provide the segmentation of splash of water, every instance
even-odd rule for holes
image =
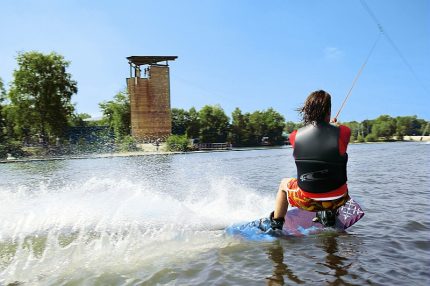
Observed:
[[[123,277],[124,281],[144,281],[167,266],[176,264],[195,258],[198,254],[214,248],[220,248],[233,243],[232,239],[224,236],[223,228],[234,222],[248,221],[264,215],[271,207],[273,198],[262,196],[227,177],[214,177],[206,181],[204,186],[200,184],[190,185],[185,189],[162,189],[149,183],[141,182],[137,183],[125,178],[121,180],[92,178],[82,182],[73,182],[54,186],[45,182],[35,186],[22,186],[12,189],[0,189],[0,201],[2,205],[0,212],[0,284],[19,282],[38,284],[60,284],[69,281],[89,281],[114,273],[121,273],[115,277]]]

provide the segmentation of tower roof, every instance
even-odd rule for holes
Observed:
[[[166,61],[172,61],[176,59],[178,57],[176,56],[131,56],[127,58],[131,64],[132,63],[138,66],[142,65],[155,64],[159,62]]]

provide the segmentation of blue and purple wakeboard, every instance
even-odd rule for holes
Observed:
[[[337,211],[335,219],[335,225],[332,227],[326,227],[314,219],[316,216],[316,212],[307,211],[297,208],[290,208],[285,217],[285,222],[282,231],[274,231],[267,227],[270,223],[269,218],[264,218],[243,224],[235,224],[226,228],[226,233],[235,236],[243,237],[249,240],[265,241],[270,241],[283,236],[301,236],[319,233],[325,230],[330,230],[343,231],[350,227],[363,217],[364,213],[358,203],[352,199],[350,199],[341,207]]]

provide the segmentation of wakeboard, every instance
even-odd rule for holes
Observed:
[[[264,218],[243,224],[234,224],[226,228],[226,233],[230,235],[242,237],[249,240],[270,241],[283,236],[302,236],[314,234],[327,230],[344,231],[358,221],[364,216],[364,212],[358,203],[352,199],[349,199],[346,204],[339,208],[336,213],[334,225],[331,227],[327,227],[316,220],[316,212],[307,211],[297,208],[289,208],[285,217],[285,221],[282,230],[272,230],[270,227],[270,218]]]

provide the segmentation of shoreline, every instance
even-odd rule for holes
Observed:
[[[290,145],[283,145],[281,146],[266,146],[244,147],[239,147],[233,148],[229,150],[212,150],[190,151],[183,152],[175,151],[141,151],[121,152],[81,155],[69,156],[47,157],[32,157],[12,159],[0,159],[0,164],[13,163],[39,162],[46,161],[77,160],[88,159],[118,158],[116,157],[137,157],[141,156],[164,155],[173,155],[184,154],[188,155],[195,154],[207,153],[222,152],[228,152],[232,151],[239,152],[260,150],[283,149],[288,149],[293,147]],[[394,143],[425,143],[430,142],[430,138],[424,138],[427,140],[398,140],[388,141],[366,142],[352,142],[349,144],[371,144]],[[422,137],[420,136],[413,136],[416,137]],[[423,136],[426,137],[430,137],[430,136]]]
[[[163,155],[173,155],[184,154],[188,155],[195,154],[207,153],[224,152],[236,151],[237,152],[242,151],[265,150],[290,148],[289,145],[284,145],[282,146],[260,147],[239,147],[234,149],[226,150],[212,150],[190,151],[185,152],[175,151],[141,151],[121,152],[111,153],[93,154],[70,156],[46,157],[32,157],[12,159],[0,159],[0,164],[13,163],[39,162],[44,161],[52,161],[71,160],[94,159],[112,158],[123,157],[138,157],[142,156]]]

